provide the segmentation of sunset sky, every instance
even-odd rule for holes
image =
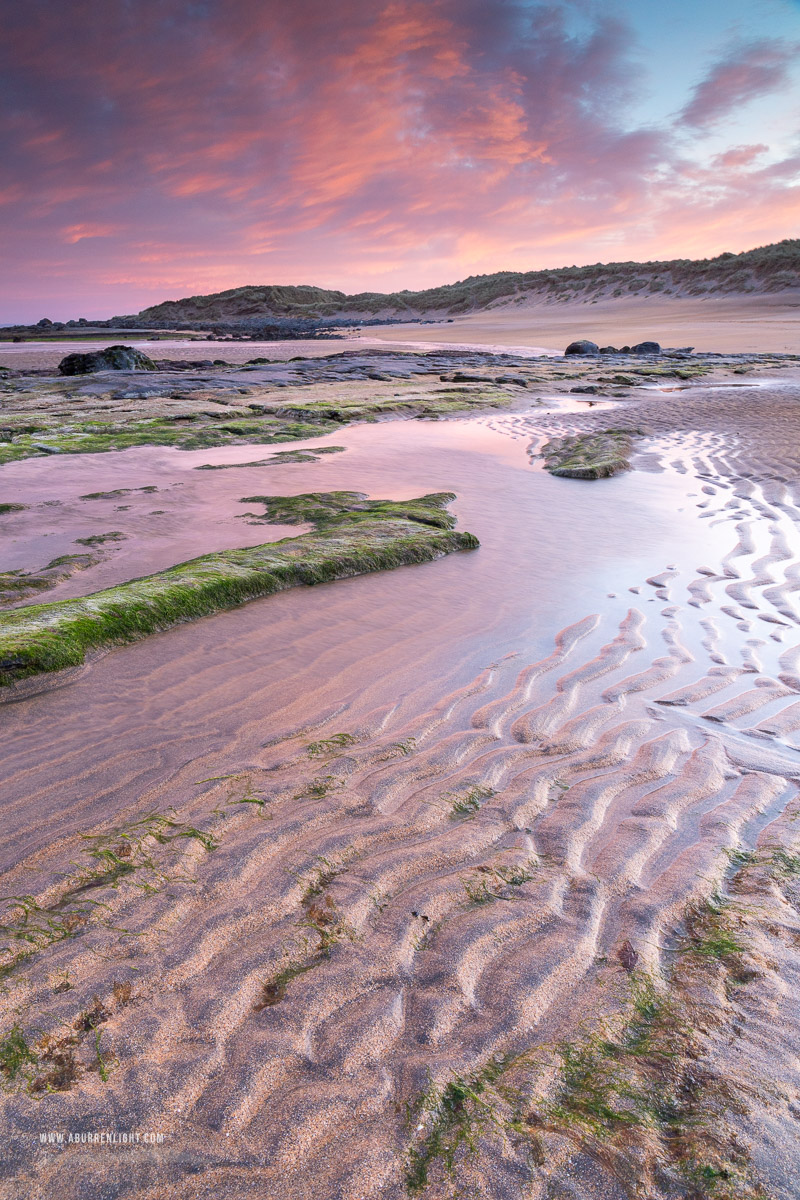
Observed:
[[[352,291],[425,287],[481,273],[634,258],[702,257],[799,235],[800,201],[800,0],[560,0],[547,4],[514,0],[63,0],[0,0],[0,322],[135,312],[149,303],[251,283],[310,283]]]

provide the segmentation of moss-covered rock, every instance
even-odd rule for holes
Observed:
[[[542,449],[546,469],[553,475],[571,478],[592,480],[609,477],[629,468],[628,458],[632,448],[631,435],[628,430],[608,430],[598,434],[572,435],[550,441]]]
[[[342,492],[291,497],[263,497],[269,521],[312,521],[317,527],[313,532],[277,542],[203,556],[170,569],[77,599],[23,607],[0,614],[0,685],[8,685],[21,678],[81,664],[89,650],[140,639],[156,631],[295,586],[312,585],[399,566],[426,562],[455,551],[475,548],[480,544],[472,534],[452,530],[453,518],[445,509],[452,493],[433,494],[405,502],[371,501],[359,493]]]

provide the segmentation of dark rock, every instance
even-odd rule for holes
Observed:
[[[570,388],[570,393],[597,395],[599,390],[597,386],[593,385],[583,385]]]
[[[597,344],[587,340],[579,340],[569,344],[565,351],[565,356],[580,355],[595,355],[600,352]]]
[[[61,453],[61,451],[56,447],[43,443],[33,443],[32,448],[46,454],[53,455]]]
[[[600,348],[600,354],[617,354],[621,352],[618,349],[612,346],[608,346]]]
[[[633,971],[639,959],[639,955],[632,945],[630,941],[626,939],[619,948],[617,952],[618,959],[623,968],[628,972]]]
[[[631,353],[631,347],[627,345],[620,348],[619,353],[622,354],[627,354]]]
[[[499,385],[506,384],[512,384],[521,387],[527,388],[528,382],[524,377],[512,375],[503,375],[495,378],[495,383]]]
[[[109,370],[157,370],[156,365],[148,356],[132,347],[120,344],[98,351],[86,353],[75,353],[67,356],[59,363],[59,374],[68,376],[80,375]]]
[[[661,347],[659,343],[652,341],[645,341],[632,347],[632,352],[638,354],[661,354]]]

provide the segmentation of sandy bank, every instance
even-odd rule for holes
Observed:
[[[600,300],[595,303],[549,304],[530,302],[455,318],[453,322],[426,326],[397,325],[374,331],[377,335],[389,341],[414,344],[422,342],[507,347],[541,347],[561,352],[570,341],[586,337],[600,344],[624,345],[654,338],[665,346],[693,345],[698,351],[741,352],[797,352],[800,347],[800,296],[793,292],[774,295],[736,296],[705,299],[665,299],[655,296]]]

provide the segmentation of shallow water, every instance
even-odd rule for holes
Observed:
[[[723,625],[715,634],[702,625],[694,588],[712,586],[695,568],[719,560],[737,545],[735,513],[752,508],[755,498],[737,500],[715,520],[698,520],[697,504],[710,504],[693,479],[672,467],[659,473],[632,472],[597,483],[552,478],[527,451],[536,434],[536,415],[519,414],[460,421],[412,421],[353,426],[313,444],[341,444],[346,451],[306,464],[196,471],[204,463],[241,463],[268,456],[272,448],[249,445],[208,451],[137,448],[118,453],[24,460],[4,467],[5,481],[31,509],[4,519],[9,559],[20,558],[27,527],[40,528],[39,546],[62,552],[74,537],[118,528],[129,540],[109,545],[106,560],[53,589],[42,600],[78,595],[223,546],[251,545],[300,530],[247,524],[241,515],[261,510],[240,500],[247,495],[345,489],[396,499],[452,489],[458,524],[479,536],[482,548],[430,564],[271,597],[170,631],[102,657],[73,682],[4,709],[0,748],[7,797],[29,797],[3,831],[7,857],[52,835],[54,826],[69,828],[131,804],[147,785],[168,791],[170,773],[197,754],[214,758],[214,771],[246,761],[264,737],[345,704],[352,715],[411,692],[429,697],[459,685],[481,666],[510,654],[527,661],[546,652],[558,630],[592,612],[603,616],[595,641],[599,645],[631,605],[642,609],[654,654],[663,643],[664,601],[681,606],[684,639],[693,654],[719,662],[746,658],[775,671],[785,628],[752,621],[748,636],[718,609],[726,598],[722,581],[701,617]],[[157,490],[103,500],[79,500],[86,492],[156,486]],[[644,581],[675,567],[668,592]],[[769,521],[782,529],[788,517],[773,507]],[[45,822],[32,828],[31,813],[49,811]]]
[[[485,343],[403,342],[360,333],[348,333],[329,339],[305,339],[234,342],[198,339],[123,339],[125,344],[140,350],[152,358],[187,361],[220,359],[232,364],[243,364],[256,357],[282,362],[296,357],[313,358],[368,349],[384,349],[390,352],[407,350],[415,353],[439,350],[450,352],[462,350],[530,358],[560,355],[562,351],[543,347],[491,345]],[[89,352],[120,343],[120,337],[113,334],[108,338],[89,341],[55,342],[0,343],[0,364],[17,370],[53,368],[68,354]]]

